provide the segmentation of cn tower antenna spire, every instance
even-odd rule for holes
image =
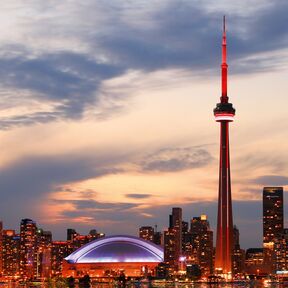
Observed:
[[[227,52],[226,33],[226,23],[225,14],[223,17],[223,27],[222,46],[222,63],[221,67],[222,75],[222,90],[221,103],[228,103],[227,88],[228,69],[228,66],[226,62],[227,60]]]

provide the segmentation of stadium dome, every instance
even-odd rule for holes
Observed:
[[[148,263],[159,263],[164,261],[163,249],[160,247],[150,242],[137,237],[129,236],[110,236],[93,241],[83,246],[71,254],[64,259],[70,264],[99,263]]]

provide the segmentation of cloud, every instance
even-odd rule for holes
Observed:
[[[143,171],[151,171],[168,172],[179,171],[188,169],[192,169],[202,167],[210,163],[213,159],[210,153],[206,150],[202,148],[194,147],[187,147],[185,148],[165,148],[160,150],[153,154],[146,157],[147,160],[143,161],[141,164]]]
[[[52,111],[44,111],[5,117],[0,118],[0,128],[7,129],[15,126],[49,122],[65,118],[68,119],[77,119],[82,118],[87,108],[95,105],[101,111],[101,102],[106,101],[102,98],[108,97],[111,104],[114,96],[101,93],[101,84],[103,80],[112,78],[123,73],[123,69],[118,66],[101,63],[98,63],[87,55],[79,54],[68,52],[60,52],[52,54],[44,54],[29,59],[29,55],[13,58],[0,58],[0,73],[1,85],[6,89],[21,91],[30,91],[30,97],[38,101],[49,101],[50,105]],[[110,113],[112,111],[110,106]]]
[[[228,14],[228,33],[229,61],[233,62],[231,73],[244,73],[264,71],[269,68],[275,68],[275,64],[279,66],[280,57],[269,53],[286,48],[288,40],[288,31],[283,23],[287,23],[287,3],[282,1],[256,9],[253,13],[253,18],[240,12],[230,15],[224,11],[216,10],[211,13],[205,4],[194,1],[164,1],[161,5],[155,6],[153,10],[146,14],[146,20],[151,25],[133,26],[134,22],[124,21],[119,20],[116,30],[113,34],[108,34],[100,39],[101,48],[112,58],[127,65],[131,68],[149,71],[174,68],[182,68],[200,71],[210,70],[214,71],[218,70],[221,38],[221,24],[223,14]],[[287,63],[287,59],[281,59]],[[132,4],[131,10],[135,9]]]
[[[138,199],[144,199],[149,198],[153,195],[151,194],[142,194],[133,193],[129,194],[125,194],[125,195],[127,198]]]
[[[123,170],[112,167],[116,160],[113,160],[106,158],[94,156],[95,158],[85,154],[84,155],[78,154],[80,155],[65,155],[34,157],[30,157],[24,158],[13,163],[8,166],[1,169],[0,174],[0,188],[6,196],[6,200],[11,199],[9,200],[17,199],[18,205],[20,200],[29,202],[30,199],[35,198],[39,199],[44,195],[55,190],[58,187],[65,184],[93,178],[101,177],[105,175],[118,173]]]
[[[260,176],[256,178],[251,180],[252,183],[257,184],[263,186],[284,186],[288,185],[288,178],[287,176],[273,175],[263,175],[265,176]]]
[[[120,104],[115,100],[115,94],[103,92],[103,82],[133,70],[149,72],[159,70],[179,68],[198,72],[218,71],[221,35],[220,26],[224,8],[211,10],[204,2],[184,0],[180,2],[168,0],[160,3],[144,4],[139,0],[128,5],[120,1],[99,2],[89,1],[80,7],[76,2],[63,1],[56,11],[54,6],[32,2],[29,9],[21,6],[18,1],[14,1],[13,9],[7,5],[3,7],[5,13],[14,19],[12,27],[14,38],[2,36],[0,54],[0,81],[3,88],[10,89],[12,99],[15,91],[23,95],[22,100],[26,100],[28,90],[31,98],[41,101],[50,101],[53,107],[47,110],[4,117],[0,119],[0,128],[5,129],[37,123],[43,123],[65,119],[81,119],[90,107],[100,110],[95,114],[103,119],[125,106],[123,99],[129,95],[121,94],[122,100]],[[233,73],[247,73],[265,71],[278,67],[288,60],[277,53],[288,46],[288,32],[286,28],[288,3],[280,0],[270,5],[256,5],[253,11],[253,17],[244,15],[242,10],[228,18],[229,54]],[[101,107],[104,102],[112,104],[110,108]],[[21,34],[28,35],[27,41],[23,41]],[[25,15],[37,15],[37,17],[29,17]],[[45,15],[38,11],[46,11]],[[23,16],[21,23],[19,15]]]
[[[66,213],[72,213],[73,215],[79,213],[83,213],[88,212],[93,214],[94,213],[102,213],[108,210],[109,211],[113,211],[115,212],[121,210],[128,210],[132,208],[134,208],[138,206],[138,204],[128,203],[123,203],[105,202],[101,202],[91,199],[87,200],[51,200],[55,203],[66,203],[74,205],[75,211],[71,211]]]

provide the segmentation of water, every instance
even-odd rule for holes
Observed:
[[[249,287],[262,288],[277,288],[288,287],[288,285],[282,284],[265,284],[261,282],[249,282],[251,283],[233,284],[207,284],[191,283],[187,284],[183,283],[156,284],[152,285],[146,284],[129,284],[124,287],[126,288],[239,288],[244,287],[251,288]],[[64,288],[69,287],[63,284],[61,285],[46,285],[48,284],[30,285],[32,284],[23,285],[13,283],[9,284],[0,284],[0,288]],[[117,284],[106,284],[101,283],[91,285],[91,288],[118,288]],[[75,288],[82,288],[77,285],[75,285]]]

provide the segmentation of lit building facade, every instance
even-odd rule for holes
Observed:
[[[275,252],[274,245],[278,239],[282,238],[283,231],[284,227],[283,200],[283,187],[264,187],[263,192],[263,240],[264,256],[264,260],[265,266],[269,267],[269,273],[271,273],[276,269],[274,261],[276,257],[274,253]]]
[[[3,248],[3,223],[4,222],[0,221],[0,276],[4,275],[3,274],[3,252],[2,254]]]
[[[172,208],[172,213],[169,217],[169,227],[167,231],[164,231],[164,257],[165,263],[166,263],[170,266],[171,270],[176,271],[179,269],[179,261],[180,257],[182,254],[182,209],[177,207],[173,207],[175,208]]]
[[[3,250],[2,248],[3,254],[3,275],[6,276],[10,276],[11,278],[15,278],[19,277],[20,273],[20,241],[20,235],[16,234],[14,230],[3,230]]]
[[[37,273],[37,236],[37,229],[36,224],[33,220],[29,219],[22,219],[20,226],[20,274],[21,278],[26,279],[33,279]]]
[[[267,273],[267,270],[265,269],[264,262],[264,252],[262,248],[250,248],[246,250],[245,265],[245,271],[247,274],[251,274],[258,275]]]
[[[192,245],[194,253],[194,258],[196,255],[196,261],[198,262],[192,264],[198,264],[201,270],[201,274],[204,276],[207,276],[211,274],[213,270],[213,232],[210,228],[210,226],[206,215],[202,215],[199,217],[193,217],[191,220],[191,229],[190,227],[192,238]]]
[[[264,187],[263,192],[263,242],[264,248],[268,244],[275,241],[275,239],[283,233],[284,224],[283,209],[283,187]]]
[[[139,228],[139,236],[140,238],[145,240],[148,241],[154,242],[154,228],[150,226],[143,226]]]
[[[100,238],[105,237],[105,235],[104,233],[100,233],[95,229],[91,230],[88,235],[81,235],[78,233],[73,229],[68,229],[67,232],[67,237],[69,234],[68,230],[71,230],[70,240],[69,240],[72,244],[73,249],[75,250],[90,242]]]
[[[279,271],[287,271],[288,269],[288,229],[284,229],[282,234],[279,235],[275,241],[274,246],[274,255],[275,267],[274,272]]]
[[[62,276],[62,265],[63,259],[73,252],[74,250],[70,241],[53,241],[51,245],[51,276],[53,277]]]
[[[43,231],[43,229],[37,229],[37,237],[36,258],[36,273],[35,277],[37,278],[46,279],[50,277],[51,273],[51,253],[52,233],[49,231]]]
[[[233,232],[233,240],[234,242],[233,247],[233,251],[232,260],[233,268],[232,270],[234,275],[240,274],[244,272],[245,262],[245,250],[241,249],[240,244],[239,238],[240,234],[238,228],[235,226],[234,225]]]

